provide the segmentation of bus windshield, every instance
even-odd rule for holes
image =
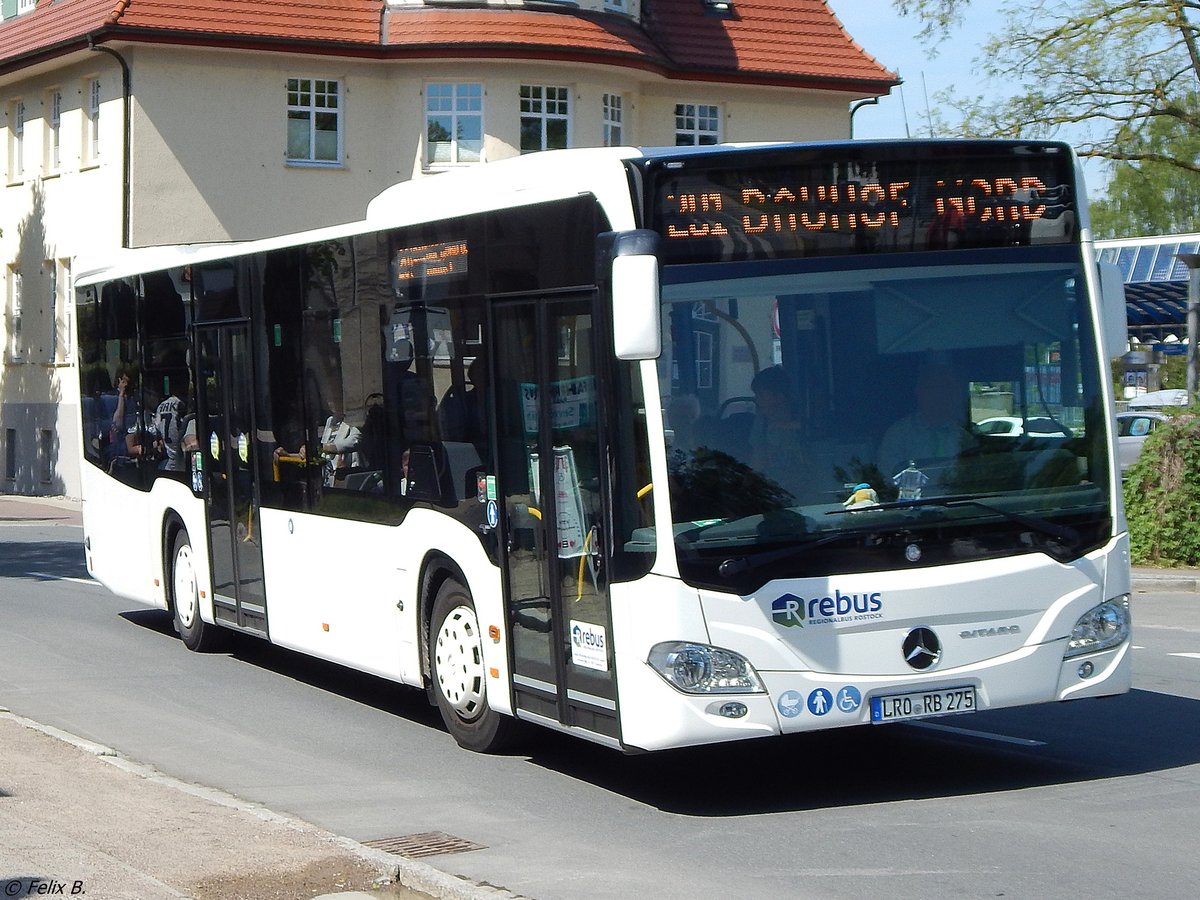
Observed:
[[[1102,543],[1110,525],[1107,492],[1109,465],[1088,300],[1077,248],[1066,245],[929,252],[880,256],[670,266],[663,280],[665,351],[660,361],[672,515],[681,571],[692,582],[747,588],[768,578],[928,565],[1039,551],[1065,561]]]

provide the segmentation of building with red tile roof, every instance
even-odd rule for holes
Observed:
[[[849,36],[822,0],[226,0],[0,0],[0,152],[4,169],[0,215],[0,298],[3,302],[0,435],[17,432],[17,477],[1,489],[71,494],[78,482],[75,424],[78,389],[70,338],[70,280],[76,255],[108,248],[260,237],[359,219],[370,199],[392,183],[539,149],[619,143],[643,145],[847,137],[851,102],[885,94],[899,81]]]

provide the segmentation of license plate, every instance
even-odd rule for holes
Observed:
[[[951,688],[917,691],[871,698],[871,722],[880,723],[974,711],[976,707],[976,695],[974,686],[963,686]]]

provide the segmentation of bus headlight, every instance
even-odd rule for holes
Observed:
[[[1118,645],[1128,638],[1130,631],[1129,597],[1127,595],[1099,605],[1090,610],[1081,617],[1075,625],[1063,658],[1069,658],[1083,654],[1101,651]]]
[[[674,688],[689,694],[765,693],[765,689],[750,663],[743,657],[735,652],[697,643],[676,641],[656,644],[648,656],[648,664]]]

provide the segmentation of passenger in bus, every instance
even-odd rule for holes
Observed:
[[[945,363],[928,364],[920,370],[915,387],[915,409],[895,422],[883,435],[877,456],[879,469],[886,478],[892,477],[913,463],[954,458],[974,444],[974,440],[964,424],[967,418],[966,391],[953,368]]]
[[[157,406],[154,416],[154,427],[161,439],[165,457],[159,465],[160,469],[168,471],[186,471],[187,453],[198,449],[194,418],[189,409],[187,402],[190,392],[187,378],[178,378],[173,392]]]
[[[805,473],[803,445],[803,426],[794,384],[788,371],[780,364],[762,370],[755,375],[750,386],[755,399],[755,410],[749,433],[750,461],[754,468],[796,496],[801,489]]]
[[[159,436],[152,422],[147,425],[140,406],[133,411],[129,412],[130,378],[128,373],[123,372],[118,375],[117,388],[117,401],[110,428],[108,457],[106,461],[109,472],[120,463],[130,463],[140,458],[155,460],[160,455],[161,443]]]
[[[360,428],[347,422],[341,409],[332,409],[323,426],[320,439],[322,451],[325,455],[326,461],[325,482],[327,486],[342,485],[348,471],[360,466],[358,448],[362,438],[362,432]]]

